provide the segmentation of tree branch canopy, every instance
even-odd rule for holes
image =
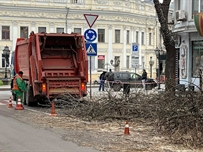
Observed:
[[[154,2],[155,9],[157,14],[160,25],[160,31],[163,38],[165,49],[166,47],[166,66],[165,70],[166,82],[165,88],[166,86],[166,91],[174,91],[174,89],[172,90],[171,88],[175,88],[170,86],[175,86],[176,82],[175,76],[176,66],[176,54],[175,43],[173,38],[173,34],[170,29],[169,31],[168,24],[168,16],[169,8],[171,0],[163,0],[163,3],[160,3],[159,0],[153,0]]]

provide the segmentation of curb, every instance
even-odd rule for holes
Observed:
[[[0,91],[9,91],[10,90],[11,92],[11,89],[9,88],[0,88]]]

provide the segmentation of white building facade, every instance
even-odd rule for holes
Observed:
[[[177,36],[176,43],[176,47],[177,51],[179,54],[178,58],[179,62],[179,80],[180,84],[184,84],[187,86],[191,84],[193,84],[197,86],[200,84],[199,71],[203,69],[203,37],[201,37],[197,31],[197,30],[194,23],[194,14],[198,13],[199,12],[203,12],[203,0],[174,0],[174,13],[175,11],[174,18],[174,27],[173,31]]]
[[[15,44],[18,37],[28,38],[31,31],[37,32],[58,33],[65,32],[69,33],[73,32],[83,34],[89,28],[83,14],[94,14],[99,16],[92,28],[96,31],[98,36],[94,43],[97,43],[97,56],[91,57],[91,71],[94,79],[100,74],[102,70],[107,70],[109,69],[125,71],[131,71],[135,70],[134,65],[134,60],[132,63],[132,44],[136,43],[139,47],[137,56],[139,57],[138,64],[136,67],[138,73],[141,73],[142,69],[146,69],[148,76],[155,78],[156,76],[157,61],[154,49],[160,45],[159,34],[155,9],[153,4],[144,3],[140,0],[63,0],[6,0],[0,0],[0,28],[1,32],[0,39],[0,51],[7,45],[12,53],[15,49]],[[0,59],[3,63],[0,63],[1,70],[4,70],[6,64],[4,64],[5,58],[2,50],[2,55]],[[119,59],[120,63],[118,67],[112,66],[110,62],[112,59],[115,64]],[[149,62],[151,58],[154,62],[151,72]]]

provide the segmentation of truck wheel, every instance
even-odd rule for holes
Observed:
[[[113,90],[116,91],[120,91],[121,89],[121,84],[114,84],[113,86]]]
[[[23,104],[26,105],[27,104],[26,101],[26,92],[24,92],[23,95]]]
[[[32,87],[31,88],[28,84],[26,91],[26,104],[29,106],[33,106],[37,105],[37,104],[34,99]]]

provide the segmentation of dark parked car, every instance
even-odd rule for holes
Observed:
[[[94,80],[93,83],[95,85],[101,84],[100,83],[99,77],[98,79]]]
[[[123,86],[124,83],[130,84],[130,87],[133,88],[142,88],[141,75],[137,74],[138,73],[128,72],[114,72],[114,80],[113,87],[114,91],[120,91]],[[150,90],[158,85],[157,84],[154,80],[155,79],[147,78],[146,83],[146,89],[148,90]]]

